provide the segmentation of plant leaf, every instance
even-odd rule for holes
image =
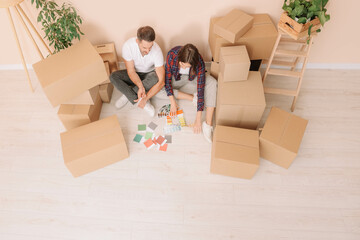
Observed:
[[[302,17],[300,18],[299,18],[297,22],[302,24],[306,23],[307,19],[306,17]]]

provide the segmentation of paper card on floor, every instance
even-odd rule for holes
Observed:
[[[166,152],[167,150],[167,148],[168,144],[164,144],[163,146],[160,146],[159,150],[162,151]]]
[[[160,145],[164,145],[166,143],[166,139],[164,137],[160,136],[156,139],[156,142]]]
[[[151,139],[153,136],[153,132],[146,132],[145,137],[145,139]]]
[[[138,127],[138,131],[146,131],[146,124],[139,124]]]
[[[165,135],[166,142],[169,144],[170,143],[172,143],[172,135]]]
[[[133,140],[134,141],[138,143],[140,143],[143,137],[142,135],[138,134],[137,133]]]
[[[145,141],[144,144],[148,150],[155,146],[154,142],[150,139],[149,139]]]
[[[148,125],[149,128],[154,131],[156,129],[158,125],[153,122],[150,122]]]

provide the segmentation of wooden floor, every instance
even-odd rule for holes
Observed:
[[[30,93],[24,71],[4,71],[0,72],[0,165],[0,240],[19,240],[96,239],[165,240],[192,239],[196,240],[263,239],[293,239],[297,240],[312,239],[335,240],[360,239],[360,71],[307,70],[296,109],[294,113],[310,120],[297,158],[288,171],[261,158],[260,168],[252,180],[245,180],[209,174],[211,145],[206,142],[202,135],[194,135],[190,129],[185,129],[173,135],[173,142],[166,153],[153,150],[147,151],[143,146],[132,141],[137,129],[137,124],[153,121],[162,125],[163,119],[149,119],[141,110],[128,106],[122,110],[115,109],[114,102],[121,94],[116,91],[112,103],[103,105],[101,118],[116,114],[123,129],[130,154],[129,158],[85,176],[73,178],[63,164],[59,133],[65,130],[57,117],[57,109],[51,107],[32,72],[35,93]],[[266,118],[271,106],[277,106],[289,112],[292,98],[266,95],[267,108],[262,121]],[[179,102],[185,112],[186,121],[191,122],[195,116],[195,109],[188,102]],[[295,86],[290,79],[272,79],[278,84]],[[154,105],[158,108],[167,102],[155,101]]]

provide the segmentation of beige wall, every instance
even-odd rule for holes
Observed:
[[[250,1],[228,0],[184,0],[180,1],[162,0],[147,1],[143,0],[131,1],[123,1],[111,0],[103,1],[73,0],[72,2],[84,20],[82,30],[92,43],[96,44],[114,41],[119,55],[121,54],[121,47],[125,40],[135,35],[138,27],[142,25],[152,25],[157,33],[157,41],[163,50],[164,54],[173,46],[190,42],[196,45],[206,60],[211,58],[207,40],[210,17],[223,15],[233,8],[239,8],[249,13],[269,13],[274,22],[278,21],[283,0],[254,0]],[[358,45],[360,34],[354,20],[360,5],[360,1],[356,0],[341,1],[337,0],[329,0],[328,9],[332,19],[327,24],[316,40],[311,54],[310,63],[337,63],[341,64],[360,63],[360,49]],[[21,62],[5,9],[0,9],[0,29],[1,33],[0,56],[0,64],[20,64]],[[33,63],[40,60],[23,30],[20,28],[19,35],[25,54],[28,63]],[[36,14],[30,0],[26,0],[22,5],[32,19],[36,20]],[[16,22],[17,27],[21,26]]]

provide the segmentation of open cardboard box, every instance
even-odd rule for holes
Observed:
[[[33,67],[46,96],[54,107],[67,102],[82,94],[89,89],[98,85],[108,79],[104,64],[102,59],[95,49],[87,39],[83,37],[79,42],[64,50],[34,64]]]
[[[107,44],[102,44],[96,45],[94,46],[96,50],[100,55],[102,58],[104,62],[108,62],[109,66],[110,73],[119,70],[118,63],[117,52],[116,54],[115,44],[113,43],[105,43]]]

